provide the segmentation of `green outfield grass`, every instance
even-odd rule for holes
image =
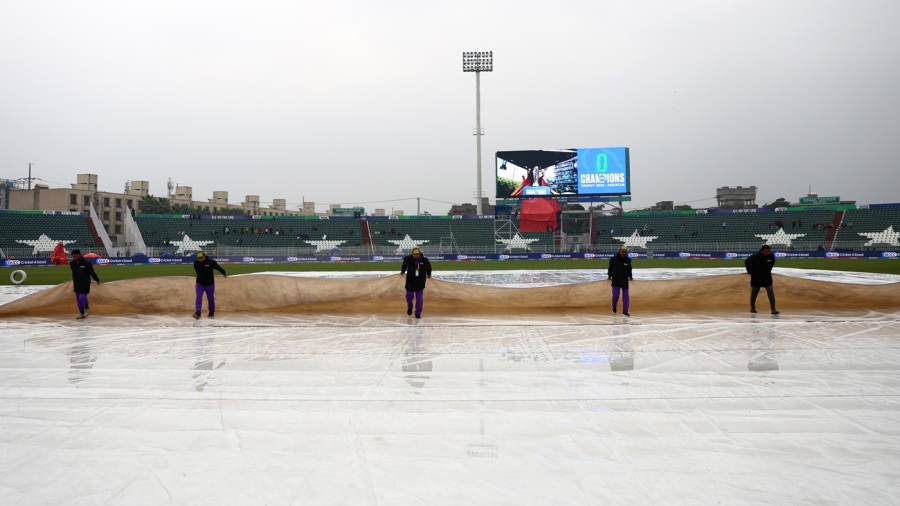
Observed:
[[[606,269],[607,260],[507,260],[503,261],[447,261],[433,262],[435,271],[466,270],[539,270],[590,269]],[[269,271],[308,272],[373,271],[399,272],[400,263],[378,262],[360,262],[356,263],[226,264],[222,265],[230,275]],[[892,274],[900,274],[900,260],[804,259],[778,259],[777,267]],[[138,278],[168,276],[194,276],[191,264],[177,265],[143,265],[97,266],[96,271],[103,282]],[[743,260],[644,259],[635,261],[635,269],[648,268],[658,269],[743,267]],[[22,267],[27,274],[26,285],[57,285],[70,279],[71,272],[68,266]],[[16,268],[0,268],[0,285],[11,285],[10,275]]]

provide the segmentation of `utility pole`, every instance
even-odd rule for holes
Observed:
[[[28,166],[28,179],[27,177],[28,183],[28,190],[32,190],[32,163],[29,163]]]

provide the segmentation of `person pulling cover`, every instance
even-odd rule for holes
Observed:
[[[413,311],[413,298],[415,298],[415,317],[420,319],[423,308],[423,298],[426,279],[431,277],[432,273],[431,265],[428,259],[422,254],[420,249],[417,247],[412,250],[411,255],[404,257],[400,274],[406,276],[405,288],[406,290],[407,314],[410,315]]]
[[[619,249],[617,254],[610,258],[608,270],[607,274],[612,286],[612,312],[616,313],[621,290],[623,301],[623,315],[630,316],[629,311],[630,300],[629,295],[629,281],[633,280],[632,273],[632,260],[628,255],[627,247],[623,245]]]
[[[101,284],[98,275],[94,272],[93,264],[83,257],[79,249],[71,250],[72,258],[70,265],[72,272],[73,288],[76,295],[76,303],[80,314],[76,319],[83,319],[90,315],[90,311],[88,297],[90,291],[91,279],[95,280],[98,286]]]
[[[776,308],[775,298],[773,288],[773,279],[771,273],[775,263],[775,258],[769,245],[763,245],[760,249],[758,253],[752,255],[745,260],[745,267],[747,272],[751,277],[751,288],[752,286],[750,301],[751,306],[750,313],[757,313],[755,304],[760,288],[765,288],[770,305],[772,314],[776,315],[780,313]]]
[[[214,318],[215,314],[215,299],[214,295],[215,289],[214,270],[218,270],[222,274],[224,278],[228,278],[225,270],[213,259],[205,255],[201,250],[197,255],[193,265],[196,275],[195,293],[196,292],[194,319],[199,319],[201,315],[203,295],[206,294],[208,305],[208,318]]]

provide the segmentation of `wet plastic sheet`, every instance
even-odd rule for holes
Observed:
[[[91,317],[84,321],[56,318],[21,318],[0,321],[0,444],[5,466],[0,471],[0,502],[7,504],[81,503],[398,504],[696,504],[787,503],[890,504],[900,492],[900,312],[764,314],[675,314],[651,318],[593,315],[528,316],[513,319],[429,317],[416,321],[401,313],[394,317],[290,315],[226,315],[198,321],[179,316]],[[531,275],[528,283],[556,283],[562,275]]]

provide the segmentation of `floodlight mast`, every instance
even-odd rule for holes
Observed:
[[[474,52],[463,52],[463,72],[475,72],[476,78],[476,127],[473,133],[476,137],[477,165],[476,206],[478,215],[483,215],[482,183],[481,166],[482,162],[481,145],[481,138],[484,134],[481,124],[480,111],[480,72],[491,72],[493,69],[493,56],[492,51],[476,51]]]

